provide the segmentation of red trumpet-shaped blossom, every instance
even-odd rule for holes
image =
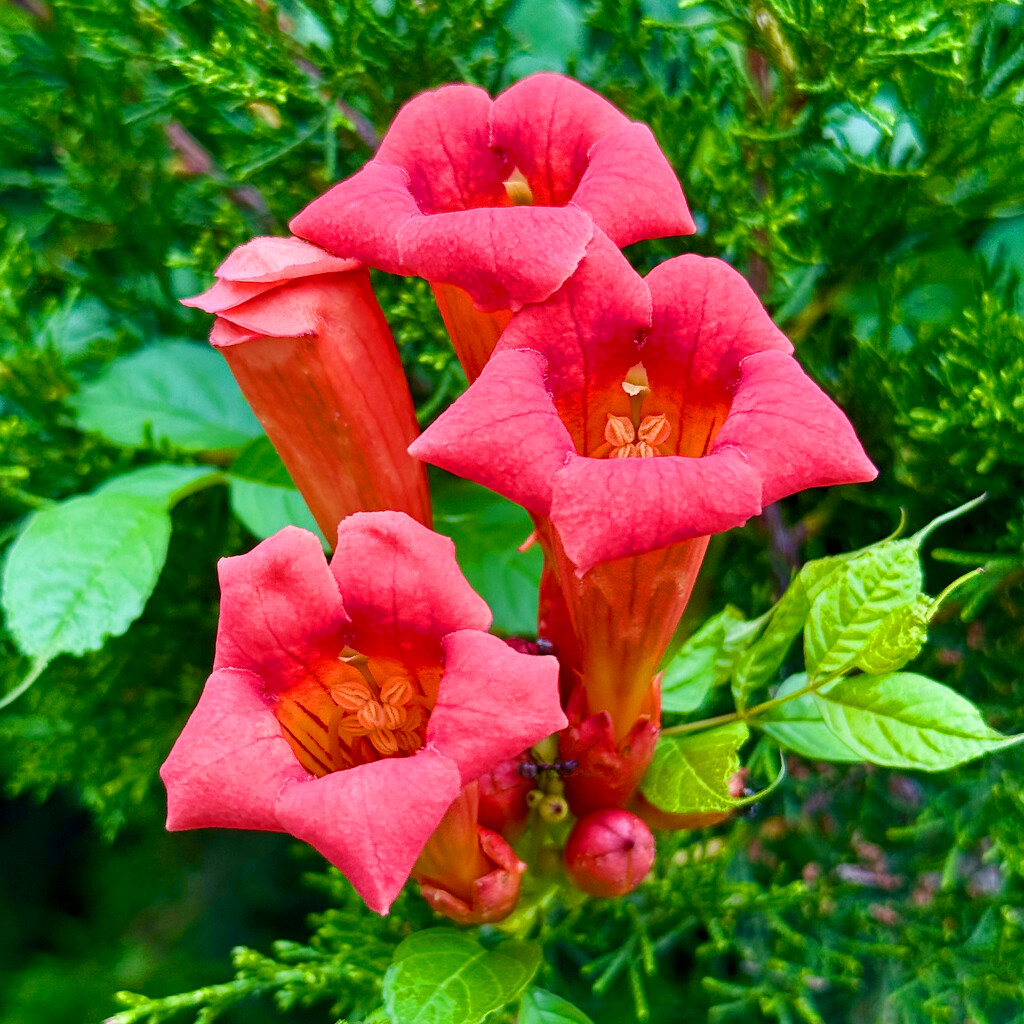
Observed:
[[[339,520],[356,511],[400,510],[430,525],[429,495],[424,470],[404,449],[419,434],[412,401],[392,336],[372,291],[367,270],[356,261],[340,259],[297,238],[260,237],[236,249],[217,270],[217,283],[203,294],[184,303],[217,315],[210,341],[224,355],[238,383],[306,501],[325,537],[332,540]]]
[[[246,555],[220,561],[222,600],[214,669],[197,706],[160,772],[168,790],[168,829],[225,827],[287,832],[312,845],[344,873],[373,910],[385,914],[426,843],[461,790],[489,769],[566,724],[557,695],[557,666],[553,658],[521,655],[487,632],[491,613],[458,571],[452,543],[398,512],[355,514],[340,524],[336,551],[329,566],[316,537],[289,526]]]
[[[645,238],[692,233],[694,226],[678,182],[647,126],[631,121],[601,97],[569,78],[541,73],[517,83],[492,101],[485,91],[470,85],[450,85],[416,97],[400,110],[374,158],[363,169],[312,203],[291,222],[293,232],[336,253],[394,273],[420,276],[430,282],[463,367],[472,381],[481,370],[512,310],[547,299],[574,272],[595,233],[604,234],[620,247]]]
[[[478,783],[472,783],[461,792],[425,846],[413,870],[413,877],[420,882],[422,894],[437,911],[461,924],[482,924],[500,921],[510,914],[518,901],[522,874],[527,868],[502,836],[479,824]]]
[[[621,744],[642,718],[657,723],[657,692],[652,681],[691,591],[709,536],[742,524],[766,505],[803,488],[870,480],[876,473],[842,412],[797,365],[789,341],[778,331],[742,277],[721,261],[688,255],[665,262],[641,280],[612,246],[594,246],[577,273],[547,302],[525,308],[513,318],[479,379],[410,448],[411,453],[491,488],[525,506],[534,516],[548,562],[543,626],[571,671],[562,689],[580,688],[580,716],[609,714],[614,742]],[[562,755],[581,760],[577,786],[589,773],[582,751],[563,747]]]

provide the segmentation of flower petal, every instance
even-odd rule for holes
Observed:
[[[574,446],[543,383],[547,360],[540,353],[527,350],[511,350],[493,354],[476,382],[409,447],[410,454],[459,475],[467,477],[517,502],[535,514],[547,515],[551,500],[551,481]]]
[[[180,300],[182,305],[202,310],[209,313],[220,313],[260,295],[278,286],[279,282],[237,282],[229,280],[218,279],[212,287],[199,295]]]
[[[654,309],[652,328],[643,347],[643,360],[655,388],[662,381],[682,381],[686,388],[699,388],[706,384],[731,385],[737,375],[740,361],[751,353],[769,350],[792,353],[793,346],[772,321],[745,279],[721,260],[686,254],[662,263],[645,278],[653,299]]]
[[[506,176],[504,163],[490,147],[489,120],[492,102],[486,91],[472,85],[459,84],[445,86],[416,96],[400,109],[375,155],[375,161],[404,168],[409,177],[409,189],[423,213],[445,212],[507,202],[503,182]]]
[[[290,223],[290,230],[296,235],[344,257],[350,257],[390,273],[405,274],[406,270],[399,257],[397,238],[400,227],[412,218],[421,216],[416,202],[409,190],[409,176],[402,168],[373,160],[353,176],[341,182],[303,209]]]
[[[622,247],[643,239],[692,234],[696,229],[678,180],[648,126],[631,122],[613,131],[596,141],[589,151],[589,164],[572,199],[573,204],[586,211],[617,246]]]
[[[737,447],[762,478],[762,502],[764,506],[805,488],[871,481],[878,472],[868,459],[849,421],[836,404],[808,377],[792,357],[779,351],[752,354],[742,361],[740,383],[734,397],[728,418],[716,437],[712,454]]]
[[[456,285],[470,294],[477,306],[484,310],[513,309],[545,300],[562,285],[578,265],[594,232],[593,220],[582,211],[568,207],[515,206],[498,208],[485,207],[407,219],[397,232],[400,260],[409,272],[433,281]]]
[[[427,728],[427,744],[459,765],[463,786],[476,779],[486,771],[568,725],[558,699],[558,661],[553,657],[518,653],[496,636],[474,630],[460,630],[443,638],[445,661],[438,697]]]
[[[452,541],[424,527],[401,512],[357,513],[343,520],[338,529],[338,542],[330,567],[345,598],[345,607],[353,625],[353,647],[370,656],[379,655],[433,664],[440,663],[442,637],[462,628],[488,630],[492,618],[488,607],[469,585],[458,566]]]
[[[342,272],[354,269],[359,265],[356,260],[340,259],[320,248],[293,237],[260,236],[253,239],[232,251],[217,269],[216,276],[225,281],[272,283],[325,273]]]
[[[512,164],[519,169],[529,182],[535,203],[546,206],[563,206],[569,202],[586,170],[589,150],[603,135],[627,124],[627,118],[604,98],[570,78],[551,73],[544,73],[531,76],[513,85],[494,101],[491,117],[492,142],[495,147],[508,153]]]
[[[579,576],[600,562],[640,554],[696,537],[715,533],[739,526],[761,511],[761,481],[755,469],[749,465],[740,450],[725,448],[712,456],[700,459],[673,456],[635,459],[589,459],[573,455],[554,479],[551,519]]]
[[[351,627],[336,580],[329,569],[319,538],[304,529],[288,526],[244,555],[221,559],[218,566],[221,588],[221,604],[214,669],[238,668],[248,670],[263,679],[269,692],[278,691],[310,672],[311,667],[325,655],[332,656],[344,646]]]
[[[385,759],[284,788],[275,807],[282,828],[317,849],[347,877],[369,908],[385,915],[409,876],[416,859],[460,790],[458,769],[450,760],[427,748],[410,757]]]
[[[282,831],[273,806],[284,786],[311,778],[299,764],[262,692],[262,680],[247,671],[223,669],[212,672],[196,707],[159,772],[168,792],[167,828],[172,831],[206,827],[240,828],[267,831]]]

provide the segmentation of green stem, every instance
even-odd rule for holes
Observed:
[[[705,730],[739,720],[746,722],[779,706],[802,696],[815,692],[842,675],[842,670],[828,674],[819,680],[808,683],[805,687],[784,696],[774,698],[742,711],[737,711],[694,722],[686,723],[661,730],[661,736],[681,735]]]

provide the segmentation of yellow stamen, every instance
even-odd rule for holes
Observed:
[[[503,182],[507,195],[514,205],[533,205],[533,193],[526,178],[519,169],[515,168],[507,180]]]

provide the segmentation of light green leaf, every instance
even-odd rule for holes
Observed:
[[[394,961],[387,971],[383,983],[384,1004],[394,1024],[475,1024],[490,1013],[514,1001],[536,972],[541,960],[540,948],[531,943],[508,941],[489,951],[468,934],[444,927],[413,933],[396,948]]]
[[[99,377],[84,386],[71,400],[82,430],[98,432],[113,443],[137,448],[146,444],[148,431],[156,443],[165,442],[189,452],[238,448],[262,433],[259,423],[249,409],[223,358],[211,349],[184,341],[167,341],[143,349],[110,364]]]
[[[561,997],[543,989],[531,987],[523,994],[518,1024],[593,1024],[590,1018],[574,1005]]]
[[[766,621],[767,616],[748,622],[739,609],[729,604],[725,609],[705,622],[682,646],[665,668],[662,683],[662,709],[671,712],[691,712],[703,703],[711,689],[727,682],[737,660],[743,651],[754,639]]]
[[[166,556],[172,523],[162,501],[119,492],[77,497],[35,514],[8,552],[3,571],[2,602],[8,627],[20,649],[27,655],[49,659],[59,653],[81,654],[100,648],[107,637],[121,635],[140,614],[155,585]]]
[[[221,472],[206,466],[186,466],[161,463],[148,466],[108,479],[92,493],[99,494],[128,494],[151,499],[160,503],[169,509],[189,495],[210,486],[224,482],[225,478]]]
[[[783,747],[811,760],[842,763],[860,762],[864,759],[840,741],[827,727],[811,694],[806,694],[775,707],[754,722]],[[808,679],[806,673],[797,673],[786,679],[775,694],[776,698],[785,697],[807,685]]]
[[[771,611],[767,626],[760,638],[739,656],[733,677],[732,690],[738,708],[742,710],[756,690],[772,681],[780,669],[793,642],[804,626],[813,600],[850,556],[840,555],[811,561],[805,564],[793,579],[780,600]]]
[[[927,638],[928,625],[938,605],[924,594],[917,594],[911,601],[887,613],[878,625],[869,635],[853,661],[853,666],[869,674],[880,675],[897,671],[919,654]]]
[[[519,506],[477,485],[445,475],[437,479],[432,487],[435,530],[454,539],[459,563],[468,581],[490,606],[494,617],[494,627],[510,634],[532,634],[536,631],[538,594],[543,557],[538,544],[521,553],[518,548],[532,532],[533,526],[528,514]]]
[[[1006,736],[990,728],[972,703],[938,682],[917,674],[899,672],[883,676],[856,676],[833,684],[824,692],[815,693],[814,699],[829,730],[862,759],[879,765],[935,771],[950,768],[984,754],[1018,743],[1022,737]]]
[[[294,486],[283,463],[267,437],[256,439],[245,448],[229,470],[230,500],[233,512],[253,535],[263,540],[288,525],[295,525],[314,532],[323,539],[320,530],[300,493]]]
[[[916,538],[885,541],[857,553],[843,564],[840,570],[832,575],[812,603],[804,634],[805,663],[812,679],[839,673],[853,666],[858,654],[889,612],[915,601],[922,589],[923,582],[919,558],[919,544]]]
[[[739,768],[738,750],[749,736],[745,723],[737,721],[716,728],[679,737],[663,737],[658,744],[652,762],[641,783],[642,794],[658,808],[669,813],[682,814],[729,810],[741,802],[729,794],[729,781]]]

